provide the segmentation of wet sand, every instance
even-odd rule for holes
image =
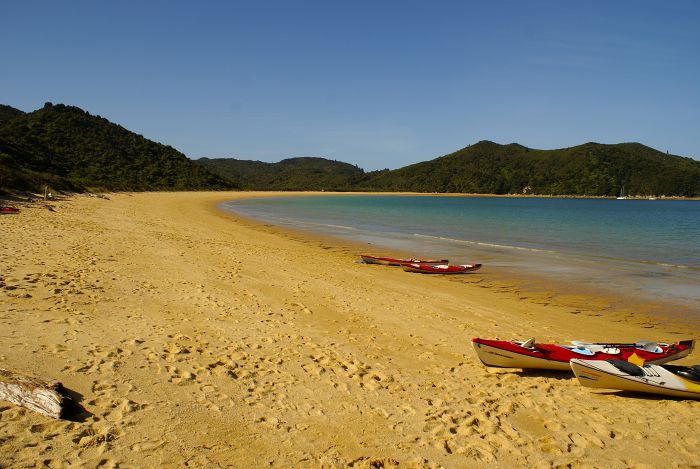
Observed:
[[[666,321],[610,307],[611,299],[582,294],[529,291],[489,270],[458,277],[433,277],[405,273],[401,269],[356,263],[362,246],[255,223],[216,210],[216,203],[252,193],[148,193],[110,195],[108,199],[80,196],[52,203],[53,212],[40,205],[24,207],[19,215],[0,217],[0,367],[60,380],[76,397],[82,410],[70,420],[53,420],[0,401],[0,466],[207,467],[336,467],[416,466],[421,467],[545,467],[570,465],[585,467],[687,467],[697,464],[699,439],[692,425],[700,416],[700,402],[657,398],[582,388],[571,375],[486,369],[477,359],[468,341],[475,336],[506,339],[537,337],[538,341],[654,339],[668,341],[699,337],[677,320]],[[693,354],[679,363],[700,363]]]

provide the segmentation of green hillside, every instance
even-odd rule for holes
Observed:
[[[371,173],[361,185],[362,190],[465,193],[617,196],[624,185],[626,195],[658,195],[695,197],[700,196],[700,162],[693,159],[669,155],[637,143],[609,144],[588,143],[575,147],[553,150],[534,150],[517,144],[501,145],[485,140],[446,156],[391,171],[387,170]]]
[[[189,190],[234,188],[234,183],[211,173],[173,148],[149,140],[101,117],[92,115],[76,107],[46,103],[44,108],[31,113],[15,116],[0,124],[0,189],[16,189],[39,190],[45,183],[56,189],[82,190],[87,189],[141,191],[146,190]]]
[[[202,158],[196,161],[212,172],[235,182],[245,189],[260,190],[314,190],[345,191],[352,190],[365,179],[365,172],[358,167],[345,163],[322,158],[308,157],[284,159],[277,163],[268,163],[257,161],[240,160],[228,158],[216,159]]]
[[[639,195],[700,197],[700,161],[666,154],[637,143],[607,144],[589,143],[569,148],[550,150],[531,149],[517,144],[501,145],[487,141],[482,141],[451,154],[395,170],[386,170],[367,173],[357,166],[321,158],[289,158],[276,163],[230,159],[201,159],[194,162],[173,148],[147,139],[101,117],[92,115],[76,107],[47,103],[42,109],[26,114],[9,106],[0,106],[0,190],[18,189],[39,191],[46,184],[57,190],[188,190],[237,188],[261,190],[392,191],[459,193],[616,196],[624,186],[625,195]]]

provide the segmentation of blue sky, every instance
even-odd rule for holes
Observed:
[[[395,168],[441,156],[483,139],[544,149],[568,147],[591,141],[610,143],[637,141],[663,151],[700,158],[700,2],[631,0],[570,2],[554,0],[472,2],[468,1],[327,1],[190,2],[178,1],[62,2],[4,2],[0,32],[0,102],[31,112],[47,101],[76,105],[156,141],[169,144],[194,159],[204,156],[276,161],[295,156],[319,156],[356,164],[367,170]]]

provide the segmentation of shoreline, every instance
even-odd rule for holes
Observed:
[[[54,211],[30,206],[18,216],[0,219],[6,243],[0,247],[4,267],[0,287],[0,366],[58,380],[74,394],[83,412],[71,420],[52,420],[0,401],[0,458],[9,465],[105,465],[180,466],[367,467],[396,464],[419,467],[559,466],[574,463],[592,467],[639,467],[695,464],[697,437],[679,422],[700,418],[700,402],[637,396],[582,388],[571,375],[487,369],[481,365],[470,346],[470,337],[537,339],[543,343],[580,339],[623,341],[646,339],[669,341],[696,338],[699,334],[663,323],[585,309],[578,313],[555,297],[531,295],[476,274],[453,280],[406,273],[399,269],[357,263],[357,247],[332,239],[284,230],[221,211],[216,204],[252,193],[110,193],[109,200],[80,196],[52,203]],[[692,354],[678,363],[698,363]]]
[[[667,299],[662,300],[617,293],[599,286],[581,284],[568,279],[559,279],[551,275],[535,272],[521,273],[515,272],[512,268],[485,264],[480,271],[473,274],[480,278],[476,280],[471,278],[472,274],[457,277],[452,276],[442,280],[449,281],[463,281],[467,283],[480,282],[484,287],[488,285],[492,288],[519,294],[521,298],[539,303],[555,301],[575,311],[631,317],[635,317],[640,324],[659,323],[674,324],[678,327],[689,327],[694,331],[700,331],[700,317],[693,317],[694,308],[687,304]],[[225,201],[213,203],[213,207],[239,221],[244,221],[253,227],[265,227],[284,234],[293,234],[297,238],[308,238],[347,249],[354,249],[359,260],[359,254],[387,255],[395,257],[423,257],[423,253],[369,243],[328,234],[324,234],[308,229],[277,225],[238,213],[233,212],[220,207]],[[300,197],[357,195],[436,196],[454,196],[451,194],[386,193],[376,192],[369,193],[347,192],[308,192],[262,192],[263,197]],[[482,195],[457,194],[455,196],[480,197]],[[255,195],[240,197],[241,199],[259,197]],[[478,259],[471,260],[479,263]]]
[[[583,199],[597,199],[618,200],[617,196],[597,196],[564,194],[560,195],[536,194],[491,194],[469,193],[419,192],[389,192],[367,191],[313,191],[309,190],[291,191],[263,190],[241,190],[237,191],[190,191],[182,193],[221,193],[244,194],[256,194],[252,197],[276,196],[276,194],[293,195],[361,195],[416,196],[460,197],[509,198],[538,198]],[[35,203],[44,202],[48,203],[66,198],[86,196],[103,198],[113,194],[139,194],[158,193],[163,191],[146,191],[142,192],[101,192],[97,193],[87,192],[68,192],[64,194],[58,194],[55,198],[44,201],[42,194],[23,192],[0,194],[0,201],[8,201],[12,204],[26,205],[29,198],[29,203]],[[700,197],[664,196],[626,196],[623,200],[646,201],[700,201]]]

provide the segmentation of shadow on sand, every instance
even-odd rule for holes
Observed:
[[[525,369],[521,371],[514,371],[515,374],[524,378],[529,378],[536,377],[561,380],[576,378],[572,370],[555,370]]]
[[[605,396],[609,396],[618,397],[626,399],[633,399],[645,401],[673,401],[680,402],[684,401],[695,402],[699,402],[695,399],[662,395],[623,390],[596,390],[595,394]]]
[[[79,393],[63,387],[59,389],[60,394],[64,397],[64,407],[60,417],[62,419],[74,422],[84,422],[89,418],[93,416],[93,414],[86,410],[81,404],[84,396]]]

